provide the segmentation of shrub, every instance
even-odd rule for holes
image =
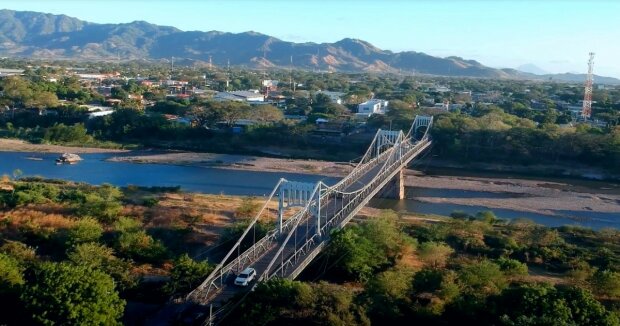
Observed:
[[[528,268],[526,264],[522,263],[517,260],[503,257],[501,257],[496,261],[500,268],[506,275],[513,276],[523,276],[528,274]]]
[[[101,237],[103,233],[103,228],[98,221],[93,218],[84,218],[77,221],[74,226],[67,231],[67,239],[66,241],[67,245],[71,247],[83,243],[90,242],[94,242],[98,241]]]

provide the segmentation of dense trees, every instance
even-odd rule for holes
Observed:
[[[616,128],[607,133],[603,133],[600,129],[588,127],[584,125],[573,128],[560,129],[553,125],[542,125],[536,128],[530,120],[522,119],[500,112],[490,112],[478,117],[471,117],[455,114],[445,114],[438,117],[431,132],[436,140],[438,153],[446,157],[453,157],[465,162],[477,161],[484,162],[506,162],[526,164],[539,163],[554,163],[570,161],[575,161],[592,165],[602,165],[613,170],[620,166],[620,130]]]
[[[585,290],[572,287],[552,286],[542,284],[506,289],[498,296],[489,299],[494,314],[492,322],[507,325],[616,325],[620,322],[617,316],[608,311]]]
[[[611,301],[617,272],[603,272],[597,277],[592,273],[588,276],[594,286],[599,279],[602,292],[591,292],[588,285],[578,285],[568,278],[557,285],[542,283],[533,275],[528,275],[528,265],[559,269],[557,261],[532,259],[521,256],[518,251],[532,251],[536,248],[565,251],[579,250],[585,258],[603,247],[611,247],[617,255],[620,244],[613,236],[603,240],[605,234],[583,229],[550,229],[526,223],[505,224],[489,212],[482,212],[468,220],[445,221],[433,224],[415,223],[404,230],[416,240],[402,241],[410,237],[393,224],[394,220],[387,217],[367,221],[333,234],[333,239],[328,248],[325,261],[317,260],[300,278],[314,280],[316,273],[338,284],[296,282],[277,278],[259,285],[225,322],[233,324],[267,325],[296,324],[392,324],[396,325],[413,323],[446,325],[455,323],[486,325],[616,325],[620,322],[616,313],[617,301]],[[475,230],[488,240],[474,247],[462,247],[457,237]],[[367,249],[373,247],[376,256],[390,256],[389,252],[400,252],[394,259],[384,259],[372,255]],[[564,239],[580,242],[580,248],[567,244]],[[407,244],[421,242],[415,251]],[[560,259],[567,262],[571,259],[569,254]],[[584,245],[582,237],[587,237],[588,245]],[[378,266],[372,259],[384,262]],[[360,277],[359,271],[370,271]],[[370,243],[385,244],[375,247]],[[512,251],[502,250],[511,246]]]
[[[25,303],[28,310],[32,312],[33,319],[39,323],[50,325],[62,323],[68,325],[81,325],[85,324],[112,325],[117,324],[123,313],[125,302],[119,298],[112,278],[104,273],[84,267],[66,263],[41,263],[29,277],[34,279],[27,283],[22,294],[22,299]]]

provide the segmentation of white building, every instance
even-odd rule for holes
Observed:
[[[371,99],[358,105],[358,109],[357,116],[363,116],[368,117],[374,114],[385,114],[389,103],[387,100],[375,99]]]
[[[221,101],[228,101],[263,102],[265,101],[264,95],[261,94],[257,91],[233,91],[231,92],[219,92],[214,96],[214,100]]]
[[[332,103],[342,104],[345,93],[340,92],[324,91],[318,91],[317,94],[323,94],[329,97]]]
[[[17,75],[22,75],[24,72],[24,70],[20,69],[16,69],[0,68],[0,77],[12,76]]]

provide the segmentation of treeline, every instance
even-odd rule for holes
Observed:
[[[510,223],[500,222],[491,212],[482,212],[469,220],[457,219],[430,223],[424,222],[400,224],[394,214],[388,213],[337,232],[326,250],[301,276],[302,281],[275,279],[259,284],[234,311],[228,314],[224,322],[231,325],[371,325],[408,325],[416,323],[438,325],[619,325],[620,300],[620,238],[617,230],[595,231],[570,227],[551,229],[523,221]]]
[[[558,163],[568,164],[572,162],[593,166],[603,167],[616,172],[620,172],[620,127],[608,128],[598,128],[584,124],[562,128],[554,124],[542,124],[536,125],[533,121],[505,113],[499,108],[489,110],[480,116],[470,116],[457,113],[444,114],[437,116],[431,132],[436,143],[434,150],[442,157],[463,162],[507,163],[524,165]]]

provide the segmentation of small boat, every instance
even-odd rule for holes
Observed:
[[[79,155],[71,153],[65,153],[55,160],[57,165],[64,164],[75,164],[80,161],[83,160]]]

